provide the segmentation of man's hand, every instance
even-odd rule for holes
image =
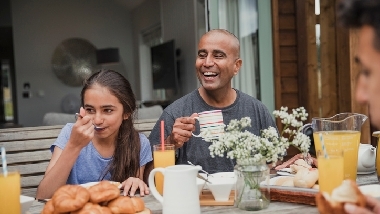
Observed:
[[[174,123],[172,133],[167,137],[166,142],[167,143],[176,145],[175,146],[175,148],[181,148],[185,142],[187,142],[192,136],[192,132],[195,131],[195,119],[198,115],[197,113],[193,113],[190,117],[185,117],[177,118]]]

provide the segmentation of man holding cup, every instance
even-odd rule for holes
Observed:
[[[371,124],[378,128],[380,128],[380,63],[380,0],[342,0],[339,5],[338,12],[338,16],[342,24],[347,27],[355,28],[359,30],[359,37],[356,61],[362,66],[362,70],[358,80],[358,85],[356,95],[356,100],[369,106],[369,113],[371,116]],[[345,211],[348,213],[363,214],[380,213],[380,201],[370,196],[366,196],[367,205],[367,209],[359,207],[355,205],[347,203],[345,205]]]
[[[240,119],[244,117],[250,117],[252,120],[252,126],[247,130],[256,135],[260,135],[260,130],[268,128],[269,126],[276,127],[274,120],[266,107],[258,100],[236,89],[232,88],[231,80],[239,71],[242,64],[240,57],[240,47],[239,40],[231,33],[226,30],[220,29],[216,29],[208,32],[202,36],[198,45],[198,52],[196,62],[196,74],[201,86],[197,89],[174,102],[166,108],[150,134],[149,139],[152,145],[160,143],[160,121],[165,120],[165,144],[174,144],[176,151],[176,164],[188,164],[188,161],[196,165],[202,166],[202,168],[210,173],[233,171],[236,162],[226,157],[219,157],[211,158],[209,148],[210,143],[205,141],[200,137],[196,137],[191,134],[200,134],[200,129],[196,118],[202,118],[201,114],[215,110],[221,110],[224,124],[228,124],[233,119]],[[219,117],[218,113],[213,113],[213,116]]]

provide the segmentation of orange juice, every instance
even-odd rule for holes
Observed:
[[[322,148],[320,140],[319,133],[322,133],[323,139],[325,146],[326,150],[340,150],[340,149],[344,151],[344,179],[356,180],[358,159],[358,152],[360,140],[360,131],[322,131],[313,133],[315,148],[316,151],[322,151]]]
[[[379,182],[380,182],[380,147],[379,149],[380,145],[379,144],[380,139],[379,137],[377,146],[376,151],[376,169]]]
[[[154,148],[153,154],[154,168],[163,167],[165,167],[175,165],[175,153],[174,146],[172,150],[167,149],[165,150],[155,150]],[[163,178],[164,180],[162,173],[158,172],[157,172],[155,176],[155,182],[156,188],[161,195],[163,195]]]
[[[0,174],[0,214],[21,213],[20,198],[20,174],[17,172],[9,172],[6,177],[2,174]]]
[[[318,178],[319,187],[320,191],[327,192],[330,194],[332,193],[332,190],[340,185],[344,179],[344,160],[343,155],[341,152],[340,155],[331,155],[331,154],[326,158],[323,154],[319,154],[317,158],[318,158],[318,162],[319,180]]]

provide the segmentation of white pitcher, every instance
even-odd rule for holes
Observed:
[[[202,166],[180,165],[176,165],[163,168],[157,168],[153,169],[150,173],[148,182],[152,195],[162,204],[163,208],[163,214],[200,214],[200,206],[198,190],[196,182],[196,178],[198,171],[202,169]],[[154,176],[157,172],[161,172],[164,176],[163,197],[159,194],[155,186],[154,180]]]

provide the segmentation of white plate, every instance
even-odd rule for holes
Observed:
[[[35,198],[27,196],[21,195],[20,196],[21,212],[23,214],[25,214],[29,209],[35,199]]]
[[[272,177],[269,181],[269,184],[271,189],[275,189],[291,191],[298,192],[319,193],[317,192],[319,191],[318,189],[308,188],[294,187],[286,186],[282,186],[274,185],[277,179],[281,178],[279,177],[285,177],[283,176],[278,176],[273,178]],[[264,180],[261,184],[261,185],[265,185]]]
[[[359,188],[363,194],[372,196],[379,199],[380,197],[380,185],[378,184],[373,184],[371,185],[367,185],[359,186]]]
[[[295,173],[293,173],[293,170],[289,168],[284,168],[280,170],[277,170],[276,172],[277,174],[283,176],[295,176]]]
[[[88,188],[95,185],[99,183],[100,182],[88,182],[90,183],[80,184],[80,186],[87,188]]]
[[[376,170],[371,170],[367,171],[357,171],[357,174],[362,175],[374,173]]]
[[[95,185],[99,183],[100,182],[87,182],[89,183],[81,184],[79,185],[86,188],[88,188]],[[117,182],[111,181],[109,182],[113,184],[114,183],[118,183],[120,186],[120,182]],[[118,188],[120,188],[119,186]]]

